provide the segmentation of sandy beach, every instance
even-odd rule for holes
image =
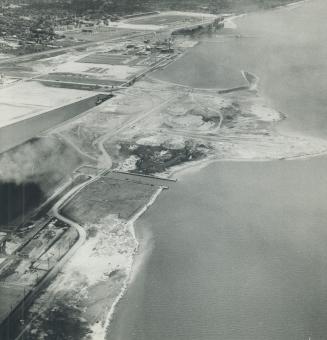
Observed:
[[[289,117],[265,95],[260,87],[265,80],[250,64],[245,68],[238,60],[231,78],[228,73],[232,66],[220,69],[212,83],[217,83],[215,87],[187,84],[188,80],[177,82],[174,70],[198,58],[208,46],[199,37],[198,41],[190,40],[180,44],[188,53],[183,54],[165,69],[151,74],[128,88],[117,91],[114,98],[96,107],[79,117],[44,134],[43,139],[59,139],[74,149],[83,159],[83,163],[76,172],[94,178],[79,194],[69,200],[61,213],[85,229],[86,237],[84,244],[79,248],[49,287],[37,300],[31,310],[31,317],[35,319],[29,336],[46,336],[51,330],[49,322],[55,312],[63,318],[71,312],[75,329],[81,339],[103,340],[110,337],[112,324],[116,322],[115,313],[135,282],[147,256],[151,253],[153,244],[139,239],[135,225],[142,222],[149,214],[149,210],[164,189],[160,179],[178,178],[178,183],[168,183],[167,187],[183,183],[184,179],[220,165],[232,164],[243,165],[283,161],[291,163],[295,160],[307,161],[327,154],[327,142],[325,138],[302,131],[279,129]],[[126,78],[140,69],[127,66],[114,67],[100,64],[103,69],[116,79]],[[73,61],[57,67],[56,71],[67,72],[71,70],[87,73],[89,65]],[[237,30],[237,20],[245,15],[226,17],[225,28],[229,30]],[[217,61],[212,61],[205,73],[209,77]],[[231,41],[231,50],[242,39],[234,37]],[[220,75],[226,75],[226,82],[233,86],[220,86],[224,81]],[[145,243],[144,253],[140,254],[140,241]],[[249,46],[249,61],[253,55],[253,45]],[[105,169],[109,172],[101,176],[96,172]],[[287,7],[297,9],[303,2]],[[127,22],[122,25],[134,28]],[[92,173],[85,165],[93,167]],[[219,197],[218,193],[212,193],[213,197]],[[141,29],[154,29],[150,26]],[[209,65],[204,59],[203,65]]]

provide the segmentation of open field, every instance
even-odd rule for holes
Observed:
[[[87,334],[98,334],[105,331],[108,320],[110,310],[126,287],[128,282],[134,254],[137,250],[137,243],[132,232],[132,221],[149,203],[158,192],[158,184],[165,181],[149,178],[108,172],[108,173],[88,186],[74,197],[62,210],[65,215],[76,220],[80,219],[87,233],[87,237],[84,244],[63,269],[58,278],[52,283],[47,291],[37,299],[29,314],[33,321],[33,329],[26,329],[25,339],[31,339],[42,334],[51,334],[56,326],[54,323],[49,323],[49,317],[55,320],[61,319],[61,328],[66,337],[69,332],[63,330],[74,328],[74,334],[69,335],[73,339],[80,339]],[[86,256],[89,261],[84,261]]]
[[[145,91],[135,93],[133,89],[129,88],[120,93],[116,93],[115,97],[94,108],[88,113],[80,117],[69,123],[54,130],[53,133],[59,133],[68,141],[74,145],[79,150],[81,150],[93,157],[99,157],[98,143],[103,137],[107,135],[109,139],[116,139],[115,135],[117,131],[124,128],[130,121],[143,114],[154,109],[158,105],[162,102],[162,97],[168,99],[170,95],[164,92],[159,95],[157,92],[153,93]],[[110,151],[110,155],[113,159],[117,151],[114,143],[114,149]]]
[[[15,120],[24,118],[29,116],[29,115],[43,111],[45,109],[49,108],[49,106],[35,105],[30,105],[22,103],[23,104],[8,103],[2,102],[4,103],[0,103],[0,104],[2,124],[4,124],[12,119]]]
[[[131,58],[131,56],[125,55],[116,54],[100,53],[95,53],[87,56],[79,60],[78,62],[87,63],[101,64],[118,65],[126,65]]]
[[[128,282],[130,271],[137,246],[133,224],[141,212],[155,200],[162,187],[170,186],[168,180],[139,176],[144,175],[170,176],[183,165],[205,159],[226,160],[271,159],[303,156],[312,152],[323,152],[327,150],[327,145],[316,139],[280,135],[274,128],[274,124],[284,118],[281,113],[269,107],[249,85],[230,92],[221,92],[217,89],[191,88],[146,77],[127,89],[119,89],[111,100],[95,107],[81,116],[44,134],[44,141],[59,140],[81,158],[77,171],[94,180],[75,195],[60,211],[63,215],[79,224],[79,228],[85,233],[85,243],[81,246],[31,310],[31,317],[37,316],[33,323],[35,328],[25,338],[50,336],[56,326],[48,319],[61,320],[62,329],[68,329],[69,336],[79,340],[86,334],[92,332],[93,340],[106,329],[108,312]],[[117,83],[123,74],[127,75],[132,66],[146,58],[107,53],[100,49],[79,54],[57,62],[40,62],[38,66],[43,72],[39,79],[57,82],[107,84],[106,81]],[[43,273],[57,262],[70,248],[77,235],[66,230],[44,227],[23,248],[20,253],[23,258],[10,257],[7,269],[2,275],[5,280],[35,284]],[[160,15],[161,23],[156,20],[156,24],[165,25],[183,24],[202,21],[202,16],[170,15]],[[152,24],[155,17],[132,19],[132,21],[146,20],[143,24]],[[69,163],[71,158],[61,155],[60,149],[52,149]],[[52,156],[51,147],[45,158]],[[26,268],[34,268],[32,276]],[[76,330],[76,334],[70,334],[72,327]],[[22,290],[17,291],[17,300]],[[42,97],[41,103],[47,99]]]
[[[64,34],[68,39],[72,39],[74,40],[88,42],[86,41],[95,42],[112,38],[127,38],[132,35],[135,34],[135,30],[130,29],[118,28],[102,28],[102,30],[95,31],[91,33],[84,32],[78,31],[70,31],[64,32]]]
[[[83,224],[94,223],[98,223],[104,218],[110,214],[119,216],[117,218],[128,219],[147,202],[156,189],[155,187],[130,180],[121,180],[113,179],[109,177],[103,177],[90,185],[73,199],[62,211],[63,214],[76,221]]]
[[[124,65],[135,66],[142,61],[147,58],[143,56],[126,55],[118,54],[99,53],[95,53],[90,55],[79,60],[77,62],[84,63],[101,64],[106,65],[104,64],[113,65]]]
[[[87,254],[89,261],[82,263],[80,254],[72,259],[64,272],[60,273],[61,288],[56,279],[53,286],[59,292],[58,297],[75,306],[75,291],[88,292],[88,297],[79,295],[79,303],[76,308],[90,324],[96,326],[100,319],[104,330],[109,309],[114,302],[129,278],[130,270],[137,245],[132,228],[133,218],[153,201],[160,191],[159,186],[167,184],[163,180],[118,173],[109,173],[89,185],[75,196],[62,210],[64,215],[82,224],[87,234],[86,244],[80,249],[83,255]],[[44,134],[43,139],[46,144],[50,140],[59,141],[75,151],[76,157],[88,164],[103,166],[102,158],[106,152],[103,146],[107,139],[112,139],[113,146],[123,145],[116,142],[118,132],[125,129],[135,134],[146,118],[154,119],[154,125],[167,107],[166,102],[178,99],[170,93],[157,93],[139,88],[128,92],[128,97],[123,93],[118,94],[113,102],[104,104],[66,125]],[[132,51],[132,56],[105,54],[100,49],[87,56],[86,51],[82,51],[47,59],[25,63],[24,71],[38,74],[41,81],[108,85],[108,81],[115,84],[121,79],[128,79],[145,68],[139,67],[131,67],[141,63],[146,63],[147,57],[136,55],[137,51]],[[9,240],[11,257],[3,260],[0,274],[3,282],[22,282],[27,292],[38,283],[71,247],[77,236],[76,231],[69,227],[62,228],[49,224],[44,227],[25,224],[26,228],[31,228],[30,232],[24,232],[32,237],[22,246],[17,237]],[[66,93],[73,101],[68,90],[48,88],[33,81],[29,82],[22,81],[20,85],[2,89],[13,94],[14,101],[16,90],[21,87],[22,91],[30,86],[29,93],[25,95],[23,103],[8,103],[18,110],[22,109],[27,114],[35,114],[35,101],[40,108],[46,110],[56,103],[60,106],[64,99],[59,95]],[[154,147],[149,151],[159,155],[172,164],[179,164],[187,160],[196,159],[195,153],[182,155],[183,149],[171,151],[165,146],[160,149]],[[10,305],[18,303],[22,297],[20,291],[6,304],[7,312]],[[83,91],[74,91],[70,93],[84,95],[87,100],[91,98]],[[139,146],[137,158],[149,147]],[[37,98],[33,97],[34,89],[43,96]],[[103,288],[110,289],[110,294],[101,293]],[[42,308],[48,309],[51,298],[48,303],[42,304]],[[20,119],[19,112],[15,112],[16,120]],[[96,303],[99,298],[104,299],[103,303]],[[141,172],[147,166],[149,162],[145,162]],[[33,236],[32,231],[33,226],[37,229]],[[62,113],[55,111],[55,117]],[[114,166],[119,166],[119,160]],[[33,175],[34,163],[31,169]],[[24,173],[22,177],[29,176]],[[140,47],[145,49],[145,44]],[[73,287],[67,291],[67,287]],[[72,110],[78,109],[74,106]],[[58,153],[58,149],[53,150]]]
[[[129,23],[143,25],[165,25],[186,24],[192,24],[201,23],[203,17],[199,16],[193,16],[185,14],[159,14],[154,16],[142,17],[128,20]]]
[[[104,79],[108,81],[122,80],[126,80],[145,70],[145,67],[143,67],[125,64],[117,65],[118,64],[111,65],[110,63],[106,63],[106,55],[100,54],[101,55],[95,54],[95,55],[87,56],[88,62],[72,61],[66,62],[56,67],[55,72],[50,72],[47,74],[40,77],[39,79],[45,79],[67,81],[84,81],[84,78],[88,78],[95,83],[97,79]],[[132,57],[131,55],[130,60],[132,65],[134,59],[140,61],[145,58]],[[98,63],[98,61],[102,62],[104,63]],[[96,58],[93,60],[93,56]]]
[[[142,184],[146,185],[155,186],[161,186],[167,188],[168,188],[176,183],[176,180],[172,179],[168,179],[163,177],[149,176],[145,176],[145,175],[128,172],[111,171],[106,174],[106,177],[113,178],[111,179],[115,179],[118,181],[131,181]]]
[[[0,126],[7,125],[14,121],[20,120],[23,117],[30,116],[39,112],[49,110],[52,108],[58,107],[85,98],[90,97],[90,93],[88,92],[76,90],[69,91],[60,89],[50,89],[36,82],[29,82],[27,86],[24,82],[11,87],[5,88],[0,90],[1,95],[0,100],[0,110],[1,114],[0,121]]]
[[[1,284],[0,287],[1,294],[0,315],[0,321],[2,321],[14,307],[14,306],[18,304],[24,296],[26,288],[28,288],[23,285],[21,286],[19,285]]]
[[[86,93],[89,95],[85,98],[75,102],[55,108],[31,113],[30,116],[22,118],[21,116],[11,117],[10,118],[6,117],[1,128],[0,143],[0,152],[4,152],[37,136],[49,129],[54,127],[97,105],[98,100],[103,100],[109,96],[97,94],[90,95],[90,91]],[[63,89],[54,89],[59,90],[63,91]]]
[[[106,86],[117,86],[122,84],[123,82],[122,81],[106,79],[97,78],[88,76],[88,75],[69,73],[51,73],[46,75],[39,78],[38,79],[42,81],[51,81],[72,83],[83,84],[103,85]]]

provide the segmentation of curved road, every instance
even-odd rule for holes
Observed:
[[[72,256],[85,242],[87,234],[83,227],[77,223],[60,214],[60,209],[72,199],[77,194],[87,186],[99,179],[102,175],[112,167],[112,161],[104,146],[104,143],[112,138],[125,129],[130,127],[170,102],[177,98],[174,96],[169,98],[145,113],[137,116],[136,118],[130,120],[119,128],[114,132],[109,132],[96,141],[96,143],[105,161],[105,169],[96,176],[94,176],[87,181],[76,186],[62,197],[54,206],[51,210],[53,216],[74,228],[75,228],[79,236],[78,240],[73,246],[47,274],[40,284],[35,289],[34,294],[35,294],[42,290],[50,280],[52,280],[65,264]],[[15,339],[16,340],[22,339],[26,330],[28,330],[31,324],[38,316],[37,314],[24,328]]]
[[[58,262],[47,274],[41,282],[34,288],[33,295],[34,296],[45,287],[47,283],[51,281],[57,274],[61,270],[64,265],[84,243],[86,239],[87,234],[83,227],[77,223],[67,218],[60,214],[60,209],[63,205],[68,203],[75,195],[88,185],[95,181],[100,177],[102,173],[95,177],[83,183],[78,185],[71,190],[62,197],[54,206],[51,210],[53,216],[74,228],[77,232],[79,236],[78,239],[70,249]],[[38,313],[24,328],[14,340],[18,340],[22,338],[24,334],[31,324],[39,315]]]
[[[122,131],[133,126],[135,124],[149,115],[153,113],[159,109],[163,106],[176,99],[175,95],[174,97],[168,99],[143,114],[140,115],[135,118],[130,120],[115,131],[113,132],[111,131],[99,138],[96,142],[96,144],[98,147],[102,156],[103,156],[102,161],[104,161],[106,165],[107,170],[111,168],[112,166],[112,160],[110,156],[106,150],[104,146],[104,143],[108,141]]]

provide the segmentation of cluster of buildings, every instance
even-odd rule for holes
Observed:
[[[155,52],[164,53],[173,53],[174,51],[174,42],[172,38],[170,37],[165,39],[155,38],[154,36],[154,39],[147,39],[142,43],[130,43],[126,44],[127,54],[142,55],[149,55]]]
[[[25,10],[24,12],[22,7],[17,5],[5,6],[0,6],[0,53],[6,53],[15,54],[17,55],[40,51],[48,49],[56,38],[53,27],[51,17],[45,17],[29,15]]]
[[[53,44],[60,39],[66,38],[61,34],[55,34],[56,31],[64,32],[68,30],[89,30],[91,31],[100,26],[108,26],[110,22],[120,20],[117,16],[113,15],[92,13],[81,16],[76,16],[69,11],[59,8],[50,14],[47,9],[40,9],[38,10],[34,7],[22,3],[0,2],[0,53],[5,53],[19,55],[47,50],[52,48],[61,47],[60,42]]]

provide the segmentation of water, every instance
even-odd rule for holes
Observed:
[[[327,40],[326,36],[327,28],[327,3],[323,0],[313,0],[293,9],[284,9],[255,13],[238,19],[237,23],[239,27],[237,31],[227,30],[222,34],[204,38],[202,43],[187,53],[185,57],[173,64],[167,69],[156,73],[156,77],[162,79],[197,87],[230,88],[244,83],[240,71],[244,70],[255,73],[260,79],[260,90],[267,98],[271,98],[273,107],[288,114],[289,118],[285,124],[285,128],[295,129],[308,134],[323,136],[327,136]]]
[[[312,161],[245,163],[224,163],[213,164],[199,173],[186,176],[175,186],[161,196],[155,205],[138,224],[138,230],[144,234],[149,227],[153,233],[153,249],[125,297],[113,324],[113,339],[131,339],[135,340],[158,339],[186,339],[191,340],[231,339],[235,340],[272,339],[326,339],[327,329],[327,238],[325,201],[321,197],[327,197],[327,183],[320,180],[324,176],[327,163],[326,158]]]
[[[247,162],[217,162],[202,170],[182,176],[177,184],[160,196],[156,203],[136,225],[140,240],[151,238],[143,247],[148,252],[114,318],[109,339],[118,340],[227,340],[302,340],[327,339],[327,213],[325,203],[327,195],[326,158],[318,158],[303,161]],[[211,37],[186,55],[184,59],[155,75],[162,79],[202,87],[226,87],[238,81],[236,74],[224,76],[223,68],[237,72],[242,69],[258,74],[261,80],[260,89],[272,105],[290,116],[282,128],[312,135],[326,137],[326,113],[327,69],[326,60],[327,46],[325,42],[327,2],[314,0],[300,7],[255,14],[239,19],[239,32],[248,38],[234,38],[230,36]],[[206,81],[198,79],[199,69],[207,75]],[[210,54],[200,49],[210,46]],[[195,61],[198,67],[189,67]],[[218,72],[215,65],[220,65]]]

